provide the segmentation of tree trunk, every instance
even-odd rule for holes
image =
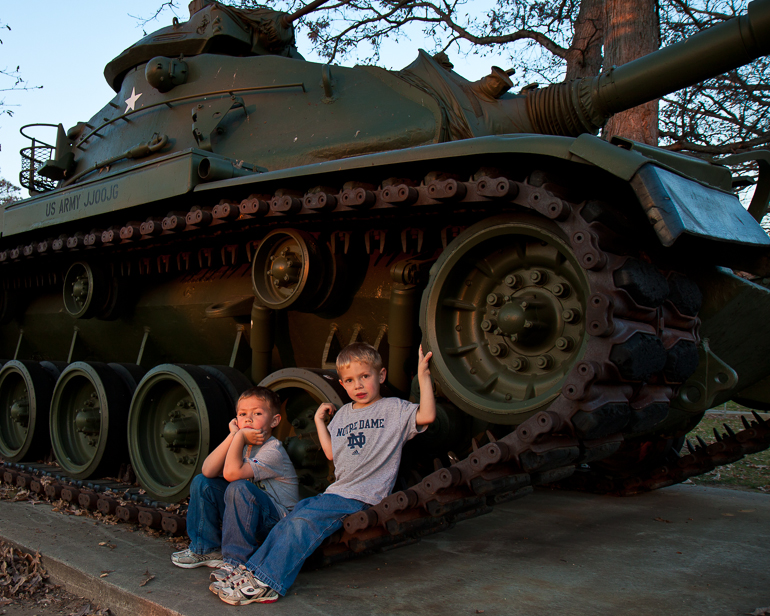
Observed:
[[[657,1],[653,0],[605,0],[605,27],[604,31],[605,71],[612,66],[619,66],[649,53],[659,48],[660,36]],[[613,136],[617,135],[652,145],[658,145],[658,101],[656,100],[616,115],[610,119],[602,132],[602,137],[608,140]]]
[[[604,0],[582,0],[577,18],[574,27],[574,38],[566,56],[567,66],[565,79],[567,81],[584,77],[591,77],[596,75],[600,72],[602,64],[602,48],[604,32]]]

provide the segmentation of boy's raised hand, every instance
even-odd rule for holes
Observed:
[[[239,431],[239,429],[236,417],[229,422],[228,426],[230,434],[234,434],[233,435]]]
[[[264,432],[260,429],[246,428],[241,429],[242,433],[243,431],[244,439],[248,444],[260,446],[264,444],[265,440]]]
[[[336,407],[330,403],[322,403],[318,408],[316,412],[314,417],[315,421],[320,421],[326,423],[331,419],[336,411]]]
[[[421,344],[419,348],[418,359],[418,377],[423,375],[430,376],[429,361],[433,354],[431,350],[426,354],[423,353],[423,351]]]

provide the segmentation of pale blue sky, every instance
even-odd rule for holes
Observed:
[[[0,14],[0,22],[10,25],[12,31],[0,30],[0,68],[13,70],[19,64],[23,78],[31,85],[42,85],[43,89],[0,93],[0,98],[13,113],[14,117],[0,116],[0,176],[17,185],[21,161],[18,151],[30,143],[19,134],[19,127],[32,123],[63,124],[65,130],[81,121],[86,121],[115,95],[102,76],[105,64],[144,35],[137,17],[148,18],[162,4],[161,0],[133,0],[126,2],[87,0],[68,2],[49,0],[28,0],[24,2],[5,2]],[[407,65],[416,57],[418,48],[431,46],[429,42],[421,41],[419,33],[409,41],[394,42],[382,56],[386,67],[399,69]],[[452,54],[457,72],[472,80],[482,77],[496,61],[495,57],[463,59]],[[167,10],[153,23],[146,26],[148,32],[170,25],[174,14]],[[300,52],[309,60],[316,60],[308,42],[299,39]],[[188,20],[187,1],[181,0],[177,11],[180,21]],[[50,132],[37,135],[52,145],[55,141],[54,129],[42,129]],[[8,80],[0,81],[0,89],[8,87]]]

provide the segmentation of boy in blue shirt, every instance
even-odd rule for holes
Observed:
[[[212,574],[214,578],[223,577],[246,561],[276,523],[290,512],[298,500],[298,479],[290,458],[280,442],[271,433],[281,420],[280,409],[281,401],[276,393],[264,387],[253,387],[243,392],[237,401],[236,416],[229,424],[230,433],[208,456],[202,466],[202,473],[193,479],[187,517],[187,531],[191,540],[189,549],[172,554],[172,562],[181,568],[220,567],[223,571]]]
[[[337,359],[337,369],[341,383],[352,400],[337,411],[330,403],[319,405],[314,418],[322,448],[327,458],[334,461],[336,480],[324,493],[299,502],[291,513],[277,524],[264,542],[241,567],[223,580],[213,582],[209,588],[230,605],[243,605],[254,602],[271,603],[286,593],[298,574],[302,565],[324,539],[341,528],[344,518],[379,502],[390,493],[395,483],[403,445],[436,419],[436,410],[428,363],[432,354],[423,355],[421,347],[419,353],[418,376],[420,395],[420,405],[395,398],[382,398],[379,386],[385,381],[386,373],[379,353],[368,344],[354,343],[342,350]]]

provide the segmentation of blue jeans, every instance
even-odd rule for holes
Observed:
[[[295,580],[304,562],[326,538],[342,527],[344,518],[368,507],[366,503],[332,494],[321,494],[298,502],[292,511],[277,524],[260,547],[248,560],[245,565],[255,576],[283,596]]]
[[[230,483],[225,493],[225,509],[222,527],[222,553],[224,562],[237,566],[245,563],[266,538],[271,530],[281,519],[281,515],[271,499],[265,492],[252,482],[247,480],[240,480]]]
[[[229,483],[222,478],[208,478],[200,474],[193,479],[190,489],[190,501],[187,514],[187,531],[191,540],[190,550],[198,554],[206,554],[221,549],[225,562],[236,565],[243,564],[256,549],[280,518],[280,514],[268,495],[251,481],[241,480]]]

